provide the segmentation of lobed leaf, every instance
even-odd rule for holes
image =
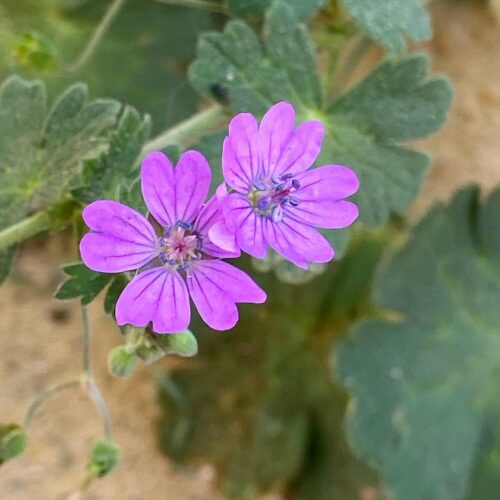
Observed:
[[[93,301],[102,290],[109,284],[113,277],[112,274],[99,273],[91,270],[81,262],[73,264],[70,264],[63,267],[63,271],[70,277],[66,281],[61,284],[56,292],[55,297],[60,300],[67,300],[76,298],[80,298],[83,305],[88,304]]]
[[[409,242],[382,270],[376,288],[377,304],[380,310],[393,311],[400,321],[372,320],[359,324],[341,347],[336,359],[338,375],[353,397],[352,411],[348,418],[348,431],[353,444],[363,455],[376,463],[392,497],[420,500],[450,500],[458,498],[488,498],[484,485],[493,485],[490,494],[500,487],[498,457],[500,452],[498,426],[500,411],[497,394],[500,381],[500,338],[498,327],[500,320],[500,239],[495,229],[500,213],[500,188],[496,189],[485,202],[480,203],[478,188],[472,187],[460,191],[447,206],[437,205],[416,227]]]
[[[98,199],[117,199],[119,195],[119,189],[122,184],[132,177],[137,177],[136,163],[150,130],[150,120],[148,116],[141,117],[137,111],[129,106],[126,106],[116,129],[110,138],[109,149],[97,158],[86,161],[84,165],[81,186],[73,191],[73,195],[83,203],[89,203]]]
[[[376,2],[372,0],[341,0],[344,7],[366,33],[370,37],[386,46],[392,52],[402,52],[405,48],[405,36],[417,41],[421,41],[429,39],[432,33],[431,29],[430,18],[420,0],[387,0]]]

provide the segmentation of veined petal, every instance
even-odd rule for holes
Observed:
[[[359,187],[359,181],[353,170],[344,166],[336,165],[317,167],[307,171],[296,177],[300,184],[300,189],[293,194],[303,201],[319,201],[324,200],[337,201],[356,193]]]
[[[85,222],[92,230],[83,237],[80,243],[80,251],[82,259],[89,268],[99,272],[120,272],[137,269],[152,260],[156,254],[156,237],[154,229],[147,219],[133,209],[114,201],[100,200],[89,204],[83,211],[83,218]]]
[[[295,221],[312,226],[328,229],[338,229],[350,226],[357,218],[359,214],[357,206],[353,203],[345,200],[335,201],[320,201],[301,201],[299,205],[295,207],[289,206],[285,207],[285,215]]]
[[[223,261],[216,259],[210,259],[197,262],[195,265],[197,273],[201,272],[210,278],[213,282],[217,283],[220,288],[237,303],[264,303],[267,297],[265,292],[243,271]]]
[[[307,269],[307,262],[320,263],[330,262],[334,256],[334,252],[331,246],[325,238],[315,230],[309,226],[284,218],[280,223],[274,223],[268,220],[266,227],[266,237],[270,246],[283,256],[298,266]]]
[[[257,258],[265,258],[267,251],[263,229],[263,217],[256,213],[249,201],[244,196],[235,193],[227,196],[220,202],[226,223],[231,231],[235,231],[237,245],[245,252]]]
[[[274,173],[277,175],[282,175],[289,172],[295,175],[304,171],[311,167],[319,155],[324,135],[324,126],[320,121],[312,120],[303,123],[292,132],[276,165]]]
[[[295,112],[293,106],[287,102],[280,102],[269,109],[263,117],[259,127],[259,138],[261,161],[264,175],[268,177],[272,175],[288,141],[290,134],[294,131],[295,117]]]
[[[153,152],[146,156],[143,161],[141,169],[141,186],[144,199],[149,211],[158,223],[167,228],[176,222],[175,203],[175,181],[173,165],[167,157],[161,152]]]
[[[139,274],[128,284],[118,299],[116,306],[116,320],[119,325],[131,324],[137,326],[146,326],[150,321],[153,325],[153,330],[157,333],[178,333],[188,328],[190,321],[190,312],[189,297],[186,285],[181,276],[176,272],[163,267],[156,267]]]
[[[176,220],[182,220],[190,223],[194,221],[198,214],[207,196],[209,190],[211,177],[210,167],[206,159],[199,152],[192,150],[184,153],[180,158],[174,170],[175,178],[175,208]]]
[[[225,180],[234,190],[244,193],[248,192],[259,173],[260,162],[259,147],[258,125],[254,116],[248,113],[241,113],[231,120],[229,127],[229,134],[226,138],[223,145],[222,162],[222,167]]]
[[[190,295],[203,321],[210,327],[216,330],[224,331],[233,328],[237,322],[239,317],[237,308],[234,300],[221,289],[218,283],[209,278],[204,270],[196,266],[187,282]]]

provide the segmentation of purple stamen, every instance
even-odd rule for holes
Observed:
[[[282,174],[281,179],[282,181],[286,181],[292,178],[293,176],[293,174],[289,173],[287,173],[283,175]]]
[[[192,229],[192,224],[189,223],[181,220],[180,220],[178,222],[177,220],[176,226],[187,231],[191,231]]]
[[[289,196],[287,202],[288,200],[289,204],[295,207],[299,205],[300,204],[300,200],[297,198],[293,196]]]
[[[297,191],[300,187],[300,183],[297,179],[293,179],[292,181],[292,185]]]

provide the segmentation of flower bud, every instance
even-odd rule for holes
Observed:
[[[111,374],[117,377],[123,378],[131,375],[135,368],[137,363],[137,355],[135,351],[135,346],[129,344],[118,346],[111,350],[108,357],[108,368]]]
[[[88,472],[93,476],[98,477],[102,477],[106,475],[116,468],[119,462],[119,449],[115,444],[109,441],[100,440],[94,445],[87,468]]]
[[[162,337],[166,337],[168,344],[169,349],[174,353],[180,356],[187,357],[191,357],[197,354],[198,350],[198,347],[196,338],[190,330],[185,330],[184,332],[176,334],[163,335]]]
[[[27,439],[25,430],[17,424],[0,424],[0,465],[4,462],[22,453],[26,447]]]

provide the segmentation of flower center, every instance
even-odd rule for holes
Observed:
[[[159,243],[160,249],[159,258],[163,265],[176,266],[179,271],[185,271],[191,261],[197,260],[201,259],[202,238],[193,228],[192,224],[187,223],[183,221],[179,221],[165,231],[164,235],[159,238]]]
[[[269,179],[265,179],[260,177],[254,181],[253,187],[248,196],[249,200],[259,214],[269,218],[276,222],[280,222],[283,217],[283,207],[288,205],[293,206],[297,206],[301,201],[292,194],[300,188],[300,184],[298,180],[293,178],[293,174],[288,173],[281,176],[273,176]]]

